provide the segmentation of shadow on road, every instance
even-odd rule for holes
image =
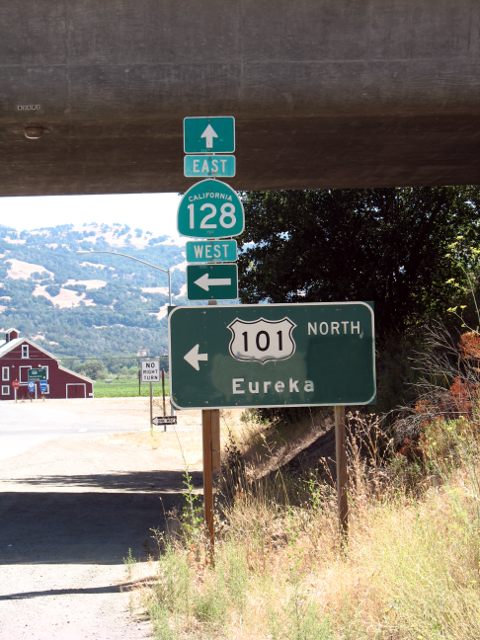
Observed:
[[[78,594],[79,595],[110,593],[117,593],[125,591],[129,591],[140,586],[149,586],[155,583],[154,579],[143,579],[139,581],[133,581],[115,585],[107,585],[99,587],[52,589],[26,592],[22,592],[0,595],[0,601],[28,599],[38,597],[66,595]]]
[[[165,530],[166,515],[175,508],[179,509],[183,503],[184,472],[161,471],[156,473],[100,474],[88,476],[59,477],[55,476],[24,479],[25,484],[36,485],[101,487],[107,489],[116,489],[116,492],[78,492],[60,491],[6,492],[0,494],[0,564],[26,564],[37,563],[60,564],[71,563],[120,564],[131,548],[134,557],[141,560],[158,553],[152,529]],[[194,473],[194,483],[198,484],[202,474]]]
[[[159,470],[159,471],[90,474],[82,475],[65,475],[39,476],[20,478],[15,478],[15,483],[36,486],[42,485],[55,487],[70,486],[92,487],[120,491],[162,492],[177,491],[185,488],[184,477],[184,472]],[[202,482],[202,472],[189,472],[193,486],[200,487]]]

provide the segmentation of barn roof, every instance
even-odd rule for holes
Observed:
[[[24,343],[26,343],[42,352],[46,356],[57,361],[58,361],[58,358],[39,345],[26,338],[17,338],[1,345],[0,346],[0,359],[10,352],[12,350]],[[82,379],[87,381],[93,384],[93,380],[82,374],[78,373],[60,365],[59,366],[60,370],[71,374]]]
[[[28,342],[29,341],[24,338],[17,338],[13,340],[12,340],[1,345],[0,346],[0,358],[2,357],[10,351],[24,342]]]

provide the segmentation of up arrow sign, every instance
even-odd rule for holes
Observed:
[[[190,116],[185,118],[183,122],[184,150],[185,154],[226,153],[235,153],[235,118],[232,116]]]
[[[200,345],[196,344],[193,348],[188,351],[184,356],[184,360],[197,371],[201,370],[200,369],[200,362],[208,362],[208,353],[200,353]]]
[[[205,139],[206,146],[208,150],[213,148],[213,142],[215,138],[219,138],[216,132],[210,124],[208,124],[208,125],[205,129],[201,135],[202,136],[200,137]]]

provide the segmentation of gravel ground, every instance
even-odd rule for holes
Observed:
[[[148,428],[148,405],[143,398],[53,401],[20,404],[0,403],[0,640],[142,640],[151,637],[150,624],[142,618],[134,590],[141,580],[154,574],[156,546],[150,529],[164,527],[165,514],[180,501],[185,463],[192,472],[197,485],[201,480],[201,415],[199,411],[180,412],[178,430],[164,433],[156,428],[152,438]],[[130,549],[138,561],[131,569],[123,561]],[[35,425],[35,434],[26,425]]]

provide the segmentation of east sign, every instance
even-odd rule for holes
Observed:
[[[222,238],[240,235],[244,229],[244,210],[242,202],[234,190],[227,184],[218,180],[206,179],[195,184],[186,191],[179,204],[177,220],[179,233],[186,236],[201,238]]]
[[[177,307],[170,313],[169,322],[172,403],[178,408],[272,407],[328,405],[362,405],[374,403],[376,394],[374,343],[374,315],[372,305],[362,302],[217,306],[203,307]]]
[[[187,155],[184,159],[184,177],[191,177],[199,178],[216,177],[225,178],[228,177],[234,177],[236,172],[236,165],[235,156],[231,155]]]

